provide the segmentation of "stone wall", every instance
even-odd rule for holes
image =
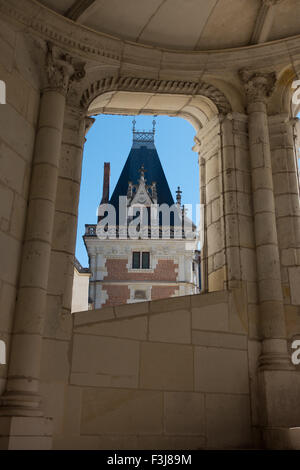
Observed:
[[[68,347],[59,341],[44,345],[43,390],[47,413],[55,418],[54,448],[71,449],[154,449],[245,448],[252,446],[248,366],[247,335],[233,294],[227,291],[208,294],[168,299],[77,313],[74,317],[74,326],[72,340]]]
[[[0,263],[0,338],[6,341],[8,345],[12,326],[20,264],[26,214],[28,194],[31,172],[31,166],[35,137],[35,131],[38,115],[40,92],[38,78],[35,73],[35,68],[28,50],[26,37],[10,28],[7,23],[0,20],[0,79],[6,83],[6,104],[0,104]],[[0,367],[0,395],[4,389],[7,367]]]

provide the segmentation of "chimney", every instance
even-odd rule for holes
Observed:
[[[105,204],[108,203],[109,199],[110,179],[110,163],[104,163],[104,167],[103,186],[103,193],[102,197],[101,204]]]

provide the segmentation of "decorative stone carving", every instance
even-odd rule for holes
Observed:
[[[86,117],[85,120],[85,135],[87,134],[92,127],[96,120],[95,118],[90,117]]]
[[[83,94],[81,101],[82,106],[87,108],[95,98],[103,93],[111,91],[129,91],[151,93],[185,94],[194,95],[202,95],[212,100],[217,107],[220,113],[226,114],[231,111],[231,106],[225,95],[216,88],[215,87],[204,82],[181,81],[169,80],[159,80],[147,78],[140,78],[124,76],[122,77],[115,76],[111,77],[106,77],[90,84]]]
[[[269,96],[270,97],[274,90],[276,83],[276,73],[274,72],[266,73],[254,72],[247,69],[243,69],[239,71],[239,75],[244,85],[247,97],[249,103],[254,102],[265,102]]]
[[[77,61],[69,55],[61,53],[51,43],[47,43],[48,49],[46,57],[46,89],[53,89],[62,93],[66,96],[71,91],[76,91],[71,89],[72,83],[81,81],[85,76],[85,67],[84,63]]]
[[[102,58],[105,60],[120,60],[121,56],[121,44],[119,40],[112,38],[90,31],[88,33],[85,27],[70,21],[66,22],[66,18],[50,10],[43,7],[40,3],[29,0],[24,0],[21,2],[18,0],[11,0],[8,2],[5,0],[0,0],[0,12],[14,21],[22,25],[29,31],[48,40],[59,44],[63,47],[68,47],[74,51],[75,50],[86,55],[90,55],[95,58]]]
[[[127,194],[128,205],[132,206],[137,205],[141,205],[147,207],[154,203],[157,203],[156,183],[154,182],[150,185],[146,185],[145,170],[143,164],[140,170],[139,169],[140,174],[139,185],[134,185],[130,181]],[[149,191],[150,188],[150,193]]]

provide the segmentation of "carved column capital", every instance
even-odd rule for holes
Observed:
[[[296,124],[297,126],[300,120],[298,117],[290,117],[292,118],[287,118],[285,122],[286,122],[292,126],[293,128],[294,126],[295,128]]]
[[[298,117],[294,117],[289,119],[288,123],[290,126],[292,130],[292,134],[294,139],[296,143],[296,147],[297,155],[299,151],[300,135],[300,120]]]
[[[242,69],[239,73],[240,78],[244,85],[244,86],[248,101],[248,103],[257,102],[266,102],[268,97],[270,97],[274,90],[276,83],[276,73],[274,72],[265,73],[257,72],[250,71],[246,69]]]
[[[81,81],[85,76],[85,64],[76,60],[68,54],[61,53],[59,50],[50,43],[48,43],[47,48],[45,70],[45,90],[53,90],[57,91],[65,96],[67,96],[75,83]]]
[[[97,119],[87,116],[85,119],[85,143],[87,140],[86,136],[87,134],[94,124],[96,120]]]
[[[96,119],[88,116],[85,119],[85,134],[87,134],[93,125],[95,123]]]
[[[219,114],[219,120],[220,124],[225,121],[227,120],[228,121],[233,121],[234,119],[234,117],[232,113],[228,113],[226,114]]]

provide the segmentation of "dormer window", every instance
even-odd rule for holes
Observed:
[[[132,263],[132,269],[150,269],[150,253],[148,252],[133,252]]]

